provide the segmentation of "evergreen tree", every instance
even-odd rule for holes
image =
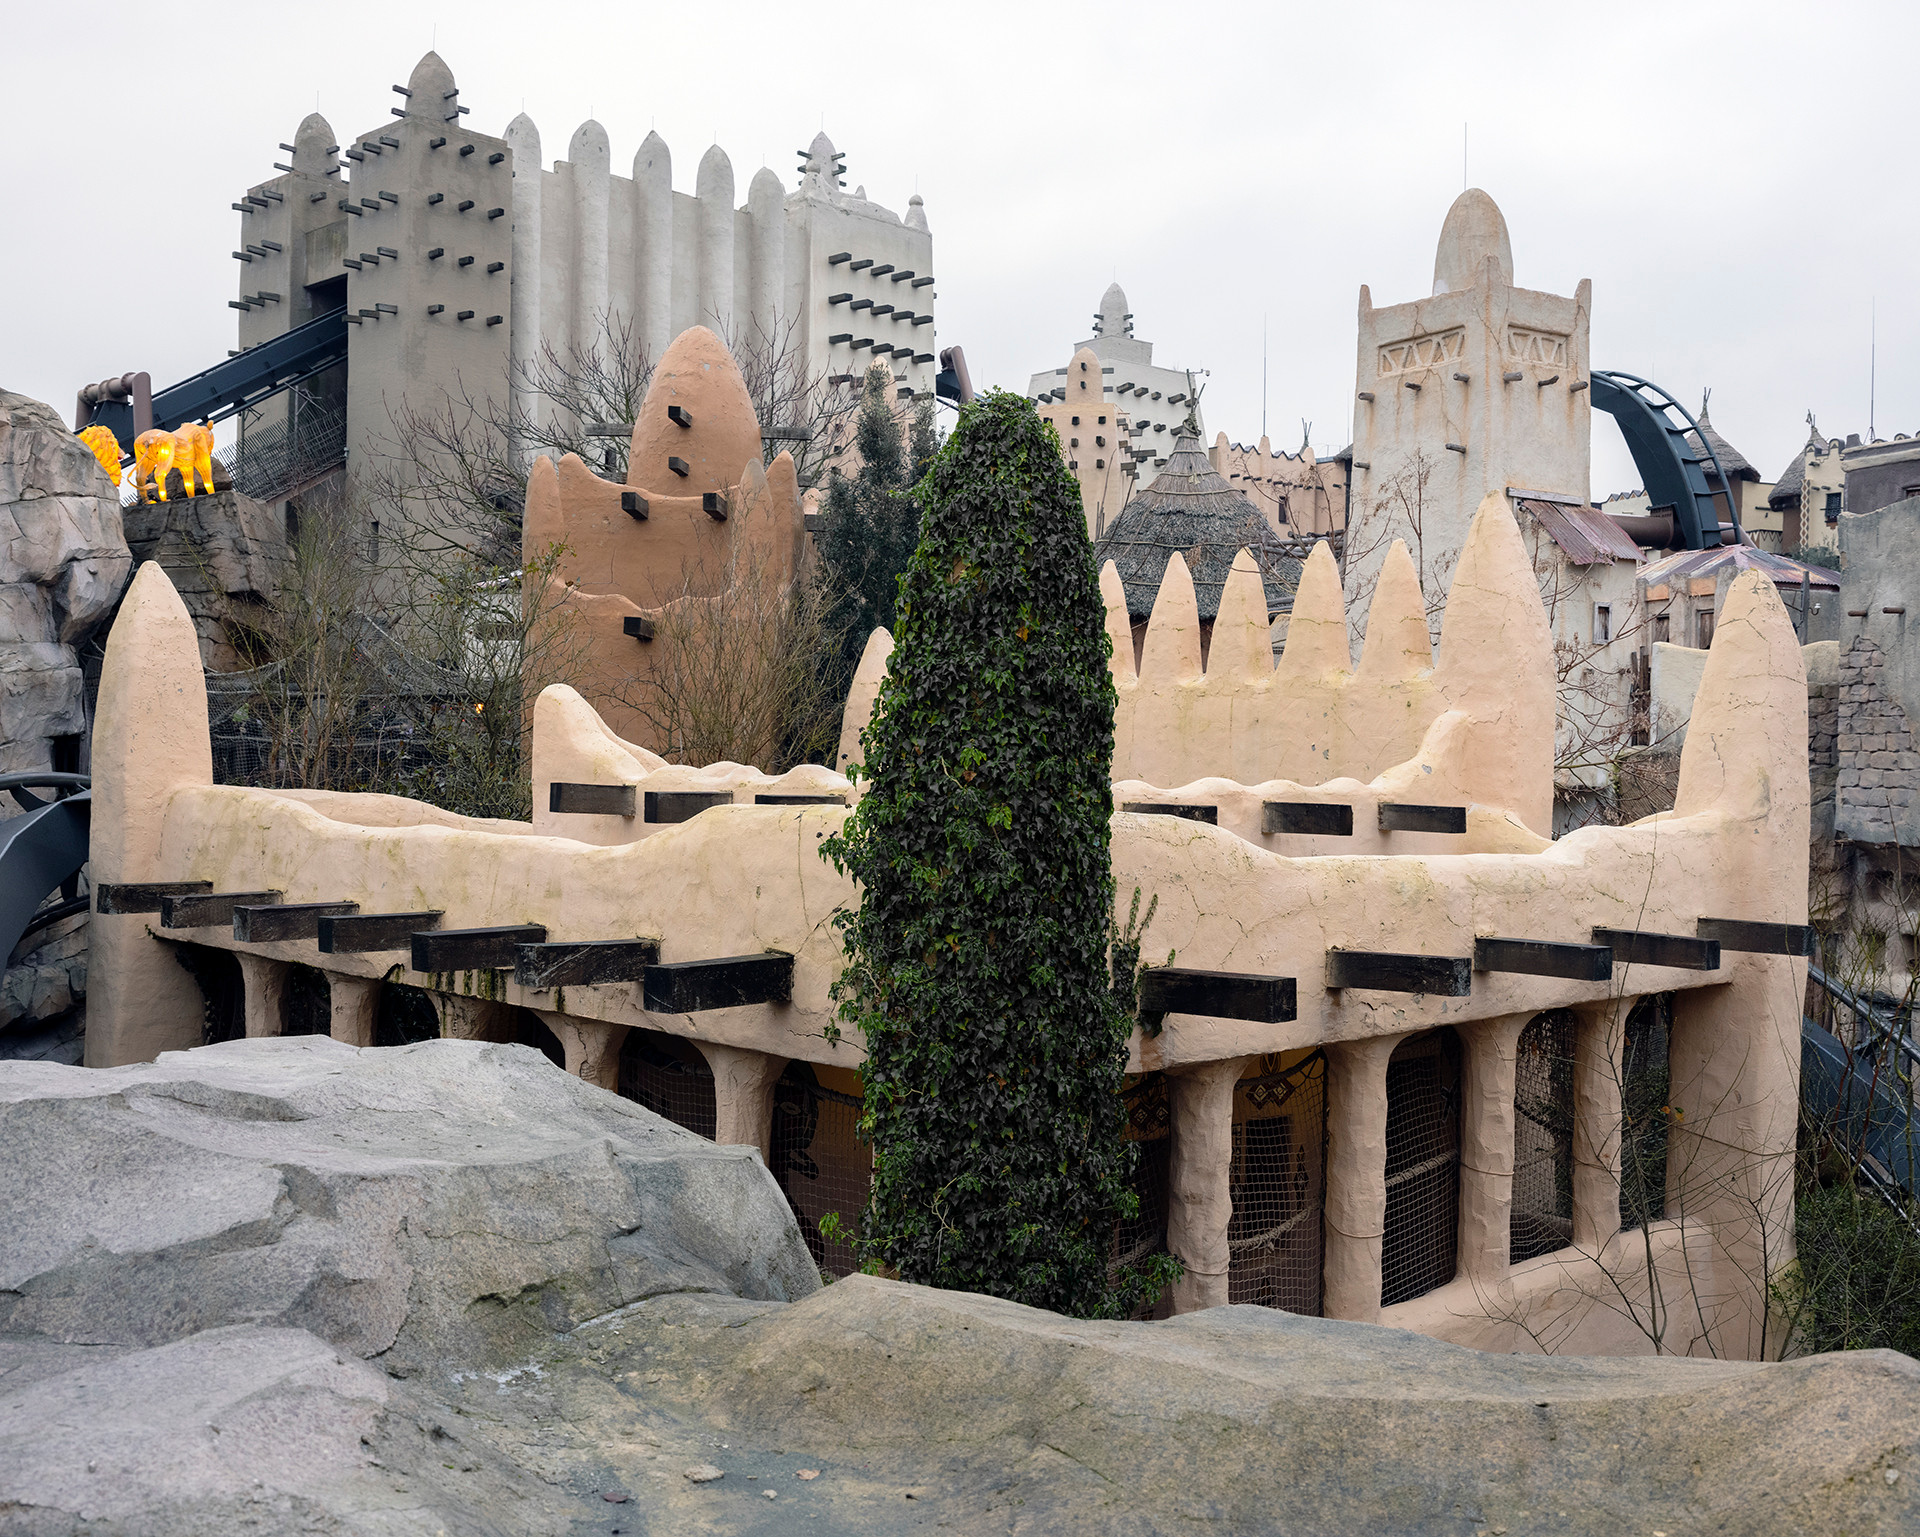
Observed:
[[[843,634],[838,692],[843,697],[872,630],[893,625],[899,578],[911,557],[919,535],[921,512],[912,490],[937,446],[930,399],[916,408],[905,443],[888,396],[892,375],[877,363],[866,372],[855,440],[861,466],[852,478],[833,470],[815,543],[828,568],[834,592],[834,607],[828,622]]]
[[[890,670],[863,742],[869,790],[828,853],[863,886],[859,910],[842,916],[848,963],[837,989],[842,1018],[862,1030],[868,1052],[863,1133],[874,1145],[874,1183],[857,1242],[864,1261],[926,1284],[988,1293],[1083,1316],[1119,1316],[1159,1290],[1178,1268],[1163,1256],[1133,1275],[1108,1275],[1114,1221],[1137,1214],[1120,1092],[1131,1022],[1132,975],[1117,987],[1108,966],[1114,890],[1109,851],[1115,694],[1108,670],[1110,647],[1078,490],[1054,432],[1023,398],[997,391],[968,406],[919,487],[927,511],[901,590]]]

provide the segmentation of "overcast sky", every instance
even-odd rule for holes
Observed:
[[[16,4],[8,6],[0,212],[0,383],[69,409],[82,381],[145,368],[159,387],[212,364],[235,342],[235,197],[262,179],[315,101],[341,135],[376,131],[421,52],[435,45],[455,73],[474,128],[496,134],[525,105],[552,161],[590,113],[607,127],[619,171],[652,125],[668,140],[680,190],[717,137],[742,188],[763,162],[794,184],[798,150],[823,123],[870,197],[901,212],[917,188],[934,234],[940,344],[964,344],[976,383],[1023,387],[1031,371],[1065,364],[1109,281],[1120,280],[1158,363],[1208,370],[1208,426],[1249,441],[1261,433],[1264,326],[1267,428],[1276,445],[1297,446],[1305,417],[1323,454],[1350,437],[1358,286],[1383,305],[1427,294],[1438,227],[1465,178],[1489,191],[1507,215],[1520,284],[1564,294],[1593,279],[1593,362],[1655,379],[1691,406],[1711,386],[1713,422],[1771,481],[1803,440],[1809,407],[1829,436],[1868,430],[1871,340],[1878,326],[1877,431],[1920,430],[1920,233],[1913,76],[1919,9],[1910,4],[1396,4],[732,4],[364,4],[328,11],[294,7]],[[1597,416],[1593,494],[1636,483],[1609,421]]]

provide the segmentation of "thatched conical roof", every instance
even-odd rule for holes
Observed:
[[[1124,586],[1130,618],[1149,617],[1171,553],[1181,552],[1191,573],[1202,622],[1216,618],[1224,584],[1238,550],[1247,548],[1262,570],[1269,616],[1290,609],[1301,574],[1301,561],[1285,553],[1281,540],[1250,501],[1214,469],[1189,421],[1178,437],[1161,474],[1131,499],[1094,545],[1096,566],[1112,559]]]

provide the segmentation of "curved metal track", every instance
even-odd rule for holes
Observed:
[[[1685,549],[1713,548],[1721,544],[1718,494],[1710,489],[1704,466],[1710,465],[1724,490],[1737,544],[1746,542],[1733,507],[1731,483],[1695,419],[1665,390],[1647,380],[1623,372],[1594,370],[1591,374],[1593,405],[1614,417],[1641,477],[1652,508],[1672,506]],[[1699,451],[1686,438],[1690,431],[1699,442]],[[1684,425],[1675,426],[1670,413],[1677,413]]]
[[[34,920],[47,893],[73,879],[87,862],[89,851],[91,793],[87,776],[51,773],[25,773],[0,776],[0,790],[10,791],[26,811],[0,824],[0,962],[10,955],[23,936],[38,925]],[[50,803],[30,793],[29,785],[78,791]],[[61,905],[69,912],[83,911],[84,898]]]

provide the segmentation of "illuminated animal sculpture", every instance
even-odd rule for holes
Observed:
[[[190,497],[196,494],[196,476],[207,492],[213,491],[212,462],[213,435],[208,427],[188,422],[174,433],[156,429],[141,434],[135,441],[136,483],[145,492],[149,487],[156,488],[159,500],[167,500],[166,479],[169,470],[177,469],[182,476],[184,492]]]
[[[95,424],[84,428],[76,434],[80,442],[88,448],[106,472],[115,486],[119,487],[122,481],[121,452],[118,442],[111,430],[103,425]]]

